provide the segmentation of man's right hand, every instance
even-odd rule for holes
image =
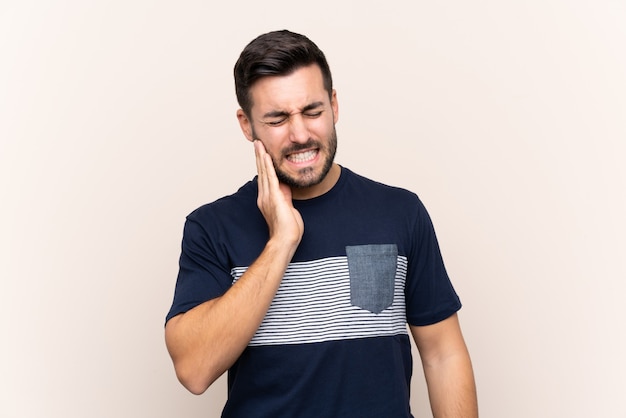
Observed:
[[[259,257],[251,264],[243,275],[221,296],[207,301],[186,312],[171,318],[166,325],[165,334],[167,347],[174,364],[177,376],[183,385],[194,394],[201,394],[234,363],[246,347],[264,318],[280,285],[285,271],[302,238],[304,226],[300,213],[293,207],[291,191],[288,186],[279,182],[271,159],[261,142],[257,140],[254,144],[257,164],[259,190],[257,204],[269,227],[270,237]]]
[[[280,183],[277,177],[271,157],[260,140],[255,140],[254,144],[258,177],[258,193],[257,204],[265,219],[269,228],[270,240],[275,239],[280,243],[298,246],[304,231],[304,224],[300,213],[293,207],[291,189],[287,185]]]

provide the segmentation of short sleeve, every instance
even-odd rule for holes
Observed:
[[[411,325],[421,326],[433,324],[443,320],[455,313],[461,308],[461,302],[451,282],[446,270],[432,221],[426,209],[421,201],[417,198],[417,208],[408,263],[407,284],[405,289],[407,316],[407,322]]]
[[[232,280],[228,263],[228,258],[219,244],[219,229],[208,215],[200,216],[194,212],[188,216],[185,222],[181,247],[181,253],[179,261],[179,269],[172,306],[166,317],[166,322],[173,317],[187,311],[204,302],[222,295],[230,287]]]

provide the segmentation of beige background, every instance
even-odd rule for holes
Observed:
[[[622,0],[408,1],[227,2],[216,6],[207,1],[0,1],[0,184],[0,417],[217,417],[225,398],[225,379],[221,379],[201,397],[190,395],[177,382],[163,342],[163,321],[173,294],[183,219],[195,207],[228,193],[254,175],[253,150],[238,130],[231,69],[243,45],[262,32],[284,27],[307,34],[325,50],[333,70],[340,106],[338,162],[364,175],[418,192],[432,214],[451,276],[464,303],[461,319],[474,362],[483,417],[626,417],[623,406],[626,342],[624,321],[625,265],[626,38],[626,6]],[[429,416],[419,362],[415,369],[413,405],[416,416]]]

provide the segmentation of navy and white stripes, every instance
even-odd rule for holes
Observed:
[[[407,258],[398,255],[394,289],[394,298],[391,306],[377,314],[352,305],[350,301],[350,279],[346,255],[305,262],[291,263],[286,270],[284,277],[270,308],[263,321],[249,345],[254,346],[312,343],[341,340],[407,334],[404,292],[407,268]],[[241,277],[247,267],[232,268],[233,284]]]

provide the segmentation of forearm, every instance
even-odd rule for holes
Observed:
[[[478,418],[478,411],[476,389],[472,366],[467,350],[462,350],[452,356],[432,362],[424,364],[424,370],[427,383],[431,406],[434,418]]]
[[[235,362],[250,341],[264,317],[281,282],[284,272],[297,246],[280,244],[274,240],[268,242],[263,252],[241,277],[223,296],[206,302],[185,313],[170,319],[166,326],[166,344],[173,361],[178,378],[185,387],[193,393],[202,393]]]
[[[477,396],[472,366],[469,354],[460,327],[457,314],[453,314],[446,319],[434,324],[426,326],[411,326],[410,328],[420,354],[426,379],[432,411],[435,418],[478,418]]]

